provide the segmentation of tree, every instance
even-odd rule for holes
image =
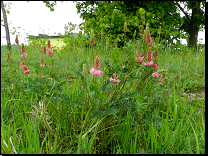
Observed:
[[[180,26],[180,30],[183,30],[189,34],[188,45],[189,47],[193,46],[195,47],[197,45],[198,33],[200,29],[200,26],[202,29],[204,25],[205,27],[205,12],[202,8],[206,9],[205,8],[205,1],[187,1],[185,4],[182,0],[181,4],[182,2],[186,7],[187,5],[188,11],[191,10],[192,10],[192,14],[190,15],[188,15],[188,12],[183,10],[185,9],[181,7],[179,3],[177,6],[185,15],[183,18],[184,23]]]
[[[191,17],[187,15],[182,18],[180,16],[179,9],[185,13],[184,9],[180,6],[180,2],[176,1],[119,1],[88,1],[86,2],[77,2],[76,7],[78,11],[76,13],[81,13],[80,17],[85,21],[83,24],[85,32],[89,33],[91,28],[95,30],[95,34],[103,30],[105,36],[110,36],[115,39],[121,40],[122,36],[124,36],[123,27],[124,22],[127,22],[129,31],[127,34],[130,39],[133,34],[134,30],[138,30],[138,26],[142,23],[138,9],[143,7],[146,11],[146,19],[145,24],[149,23],[151,35],[155,37],[159,35],[163,40],[165,42],[173,43],[173,39],[179,40],[179,38],[188,38],[188,45],[193,46],[197,44],[197,39],[194,35],[198,35],[199,27],[205,25],[205,15],[204,11],[199,7],[205,8],[205,1],[194,2],[188,1],[183,2],[188,9],[188,10],[192,10],[192,15]],[[182,32],[186,32],[186,34],[182,34]],[[160,26],[163,30],[161,32]]]
[[[11,45],[10,38],[9,29],[8,25],[6,12],[4,6],[3,1],[1,1],[1,5],[3,16],[4,25],[6,33],[7,48],[8,51],[12,50],[11,49]]]

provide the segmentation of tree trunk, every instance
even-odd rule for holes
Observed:
[[[200,10],[200,4],[198,5],[197,6],[196,2],[192,2],[192,11],[191,22],[189,26],[189,30],[188,32],[190,36],[189,35],[188,46],[191,47],[195,47],[197,46],[197,42],[198,36],[199,28],[198,26],[194,26],[195,23],[196,25],[197,19],[197,15],[199,14]]]
[[[11,45],[10,38],[9,29],[8,25],[6,12],[4,6],[3,1],[1,1],[1,6],[3,15],[4,25],[6,33],[7,46],[7,50],[10,51],[11,49]]]
[[[190,36],[189,35],[188,46],[191,47],[196,47],[197,46],[197,42],[198,36],[199,28],[194,28],[190,27],[190,31],[188,32]]]

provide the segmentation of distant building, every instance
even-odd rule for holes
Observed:
[[[58,35],[51,36],[43,34],[38,34],[38,36],[30,35],[26,38],[29,38],[29,45],[33,39],[40,39],[40,37],[43,41],[44,39],[47,46],[47,42],[49,39],[52,46],[61,47],[66,44],[63,42],[64,36],[59,33]],[[70,35],[76,38],[78,37],[78,33],[73,33],[73,35]],[[88,36],[86,35],[81,35],[86,37]],[[88,39],[89,41],[89,38]]]

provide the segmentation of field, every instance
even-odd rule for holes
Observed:
[[[25,46],[25,52],[29,55],[26,57],[21,57],[22,53],[20,52],[21,46],[14,45],[11,52],[10,59],[8,59],[8,53],[5,47],[1,47],[1,154],[39,154],[43,153],[50,154],[86,154],[90,153],[103,154],[145,154],[205,154],[205,50],[203,46],[198,46],[197,50],[182,46],[170,46],[157,44],[159,55],[153,59],[157,62],[157,70],[160,74],[159,77],[152,77],[152,66],[145,66],[140,62],[134,62],[135,52],[139,50],[138,42],[128,42],[124,48],[118,48],[113,44],[95,41],[94,45],[92,46],[79,37],[75,39],[71,38],[65,47],[58,49],[52,45],[51,49],[56,49],[51,56],[43,53],[43,45],[38,42],[29,46]],[[93,75],[89,72],[93,66],[97,55],[100,59],[100,66],[99,70],[103,72],[100,76]],[[144,57],[147,44],[142,42],[141,51]],[[121,82],[109,81],[111,77]],[[40,66],[41,59],[43,59],[44,67]],[[27,69],[21,67],[24,61]],[[164,76],[163,82],[158,82],[162,76]],[[149,47],[153,53],[155,48]],[[23,73],[29,69],[29,73]],[[118,77],[115,76],[115,71]]]

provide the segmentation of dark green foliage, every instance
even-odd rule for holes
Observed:
[[[195,30],[198,35],[198,31],[197,27],[204,26],[205,24],[205,13],[203,8],[205,8],[204,1],[196,2],[185,1],[179,3],[178,1],[110,1],[89,1],[85,2],[77,2],[76,6],[78,11],[76,12],[81,13],[80,17],[86,21],[82,23],[85,33],[89,34],[91,28],[93,29],[99,38],[106,37],[110,38],[110,42],[118,41],[118,45],[122,47],[124,40],[123,41],[124,34],[123,27],[125,22],[127,22],[127,39],[132,39],[133,33],[135,29],[137,32],[137,40],[141,31],[138,26],[142,24],[141,15],[138,11],[139,8],[144,8],[146,12],[145,15],[145,25],[149,22],[150,30],[151,34],[154,39],[158,38],[163,43],[173,43],[173,39],[180,40],[180,38],[185,38],[191,40],[195,37],[191,33],[192,30]],[[194,14],[191,16],[181,7],[181,3],[185,4],[188,8],[188,10],[195,10]],[[180,16],[180,14],[177,10],[181,11],[186,14],[182,19]],[[196,44],[193,42],[189,42],[189,44]],[[182,32],[186,32],[186,34],[182,34]]]

